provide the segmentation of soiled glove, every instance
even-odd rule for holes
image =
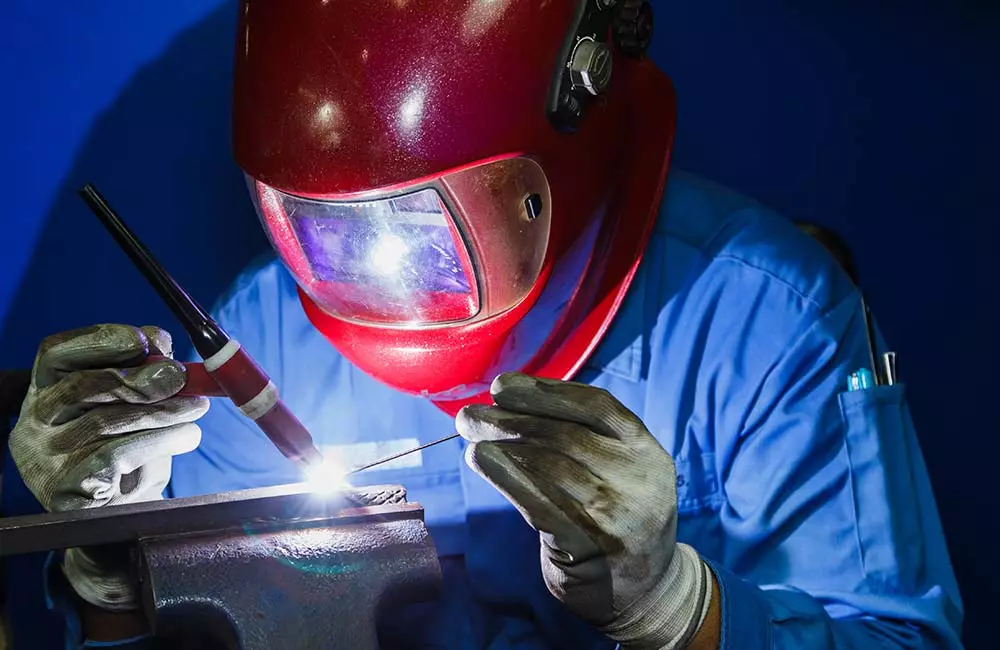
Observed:
[[[186,383],[184,366],[170,359],[142,365],[149,354],[172,355],[171,337],[165,331],[154,327],[135,328],[123,325],[101,325],[51,336],[42,341],[33,366],[31,384],[8,445],[25,485],[48,511],[63,511],[160,499],[170,477],[172,456],[192,451],[200,443],[200,429],[194,422],[209,409],[206,397],[174,397]],[[137,607],[134,589],[122,566],[95,550],[69,549],[62,569],[77,593],[93,605],[111,610],[125,610]]]
[[[540,534],[542,572],[549,591],[572,611],[630,650],[686,648],[705,618],[711,598],[710,570],[691,547],[676,543],[677,511],[674,461],[636,416],[604,390],[577,383],[554,381],[511,372],[497,378],[490,389],[497,406],[468,406],[459,413],[456,430],[469,442],[465,457],[471,467],[499,490]]]

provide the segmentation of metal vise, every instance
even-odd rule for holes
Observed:
[[[361,488],[328,496],[313,495],[304,485],[295,485],[71,512],[0,519],[0,556],[83,546],[133,542],[132,564],[142,588],[144,610],[156,635],[184,645],[192,636],[211,639],[212,647],[240,650],[378,649],[376,621],[385,608],[436,598],[441,588],[441,572],[436,551],[424,524],[422,506],[407,503],[405,489],[398,485]]]

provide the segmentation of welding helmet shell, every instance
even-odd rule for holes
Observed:
[[[592,353],[625,296],[659,208],[674,129],[675,105],[670,81],[642,56],[651,28],[649,4],[632,0],[554,0],[547,2],[415,0],[358,4],[309,0],[243,0],[236,49],[233,139],[236,160],[245,172],[258,213],[274,247],[297,281],[307,317],[341,354],[366,373],[399,390],[428,397],[451,414],[467,403],[488,400],[488,386],[498,373],[514,370],[568,380]]]

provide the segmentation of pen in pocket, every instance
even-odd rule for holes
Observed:
[[[862,368],[850,374],[848,378],[848,386],[847,390],[850,392],[867,389],[875,386],[874,373],[870,370],[866,368]]]
[[[882,357],[884,378],[887,385],[894,385],[897,381],[896,358],[896,353],[891,351],[883,353]]]

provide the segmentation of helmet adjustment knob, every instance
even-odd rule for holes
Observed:
[[[570,60],[570,76],[574,86],[583,88],[593,95],[599,95],[605,91],[610,83],[612,68],[612,59],[610,50],[606,44],[598,42],[588,36],[579,40],[575,47]]]

